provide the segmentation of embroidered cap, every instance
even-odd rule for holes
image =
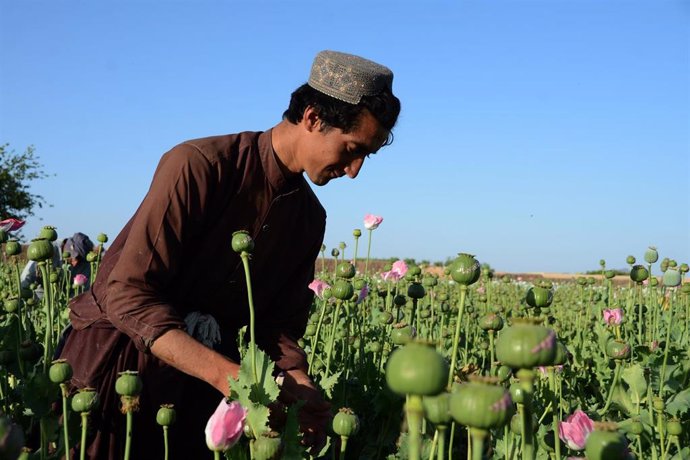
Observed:
[[[318,53],[313,62],[308,83],[311,87],[323,93],[340,100],[352,104],[358,104],[363,96],[369,96],[378,94],[387,89],[392,92],[393,73],[389,68],[358,56],[339,52],[326,50]]]

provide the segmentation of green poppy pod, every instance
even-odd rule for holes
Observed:
[[[547,307],[552,304],[553,298],[553,290],[537,286],[532,286],[528,291],[525,299],[527,304],[531,307],[536,308],[534,307],[541,308]]]
[[[392,323],[394,319],[392,313],[391,313],[387,311],[381,311],[376,318],[378,324],[385,325],[392,324]]]
[[[514,368],[529,369],[535,367],[552,365],[556,354],[556,335],[554,331],[541,325],[515,321],[513,325],[503,330],[496,341],[496,357],[503,364]]]
[[[99,397],[97,392],[92,388],[85,388],[79,390],[72,398],[71,406],[73,411],[78,413],[89,412],[97,408],[99,403]]]
[[[625,437],[622,433],[611,431],[597,430],[595,424],[595,429],[587,436],[585,446],[585,452],[587,460],[625,460],[630,458],[627,441]]]
[[[634,265],[636,263],[636,259],[634,256],[630,255],[626,257],[626,263],[630,265]]]
[[[331,251],[331,253],[332,257],[337,258],[339,257],[340,253],[340,252],[337,248],[333,248]]]
[[[365,280],[361,278],[357,278],[353,280],[353,285],[354,289],[358,291],[364,288],[367,284]]]
[[[86,261],[90,263],[92,262],[96,262],[98,257],[97,253],[92,251],[91,251],[86,254]]]
[[[418,265],[414,264],[409,264],[408,267],[408,272],[406,272],[410,274],[414,277],[419,276],[421,273],[421,269]]]
[[[497,379],[498,377],[500,383],[505,383],[509,380],[512,375],[512,369],[508,366],[502,365],[498,367],[497,367],[495,372],[496,374]]]
[[[355,276],[356,272],[355,268],[353,264],[349,262],[342,262],[337,265],[336,270],[336,275],[341,278],[347,279],[351,279]]]
[[[599,263],[602,268],[604,268],[606,265],[606,261],[604,259],[600,259]]]
[[[527,394],[520,382],[515,382],[510,385],[509,390],[511,397],[512,401],[516,403],[521,404],[525,403]]]
[[[170,426],[174,424],[176,420],[176,412],[173,404],[162,404],[156,414],[156,421],[158,425],[163,426]]]
[[[433,276],[427,276],[423,277],[422,282],[423,286],[428,287],[433,287],[437,286],[438,282],[437,278]]]
[[[337,279],[331,288],[332,293],[335,298],[341,300],[347,300],[351,299],[354,293],[354,288],[350,282],[345,279]]]
[[[458,386],[451,392],[450,405],[450,411],[453,418],[457,423],[473,428],[487,430],[504,426],[510,419],[514,412],[514,406],[509,392],[501,386],[477,381],[472,381]]]
[[[393,301],[396,306],[401,307],[405,305],[407,301],[407,297],[401,294],[397,294],[394,298]]]
[[[251,458],[255,460],[276,460],[281,458],[283,447],[282,441],[277,432],[269,432],[258,437],[251,445]]]
[[[522,436],[522,418],[521,414],[515,413],[512,417],[510,421],[510,429],[513,434],[518,436]],[[533,433],[537,433],[540,426],[537,417],[533,412],[532,417],[532,429]]]
[[[683,294],[690,295],[690,283],[684,283],[683,285],[682,283],[681,289],[680,289]]]
[[[59,384],[66,382],[72,378],[73,372],[71,365],[64,359],[59,359],[54,361],[53,361],[49,370],[49,378],[51,382]]]
[[[234,252],[239,253],[245,252],[246,253],[251,253],[254,248],[254,242],[252,238],[248,232],[244,230],[240,230],[235,232],[232,234],[231,245]]]
[[[108,240],[108,236],[104,233],[99,233],[96,238],[99,243],[103,244],[107,242]]]
[[[358,416],[349,408],[340,408],[338,413],[334,417],[332,421],[332,426],[333,432],[339,436],[350,437],[356,434],[359,430],[360,424]]]
[[[452,417],[450,413],[450,393],[445,391],[436,395],[423,397],[422,401],[425,417],[428,421],[436,425],[446,426],[452,421]]]
[[[21,304],[21,299],[14,297],[12,298],[6,299],[3,301],[3,305],[4,309],[7,313],[12,313],[16,312],[19,308]]]
[[[53,254],[53,247],[50,241],[46,239],[38,238],[31,241],[27,251],[27,256],[29,260],[38,262],[47,260],[51,258]]]
[[[611,279],[615,277],[616,275],[616,274],[614,270],[606,270],[604,274],[606,278],[607,279]]]
[[[369,351],[374,352],[372,353],[377,353],[381,352],[382,348],[382,346],[380,342],[376,341],[372,342],[369,342],[368,347]]]
[[[681,273],[684,274],[689,272],[690,270],[690,266],[686,263],[682,263],[678,268]]]
[[[481,268],[479,263],[472,254],[459,253],[457,258],[449,266],[451,278],[457,283],[461,285],[468,286],[476,282],[479,278],[481,274]]]
[[[487,331],[500,331],[503,327],[503,322],[502,318],[498,315],[494,313],[490,313],[481,317],[479,321],[479,326],[482,330]]]
[[[577,277],[576,281],[578,285],[583,286],[587,284],[587,282],[586,278],[582,277]]]
[[[6,242],[5,247],[5,252],[7,256],[13,256],[17,255],[21,253],[21,246],[17,240],[11,239]]]
[[[120,373],[118,378],[116,379],[115,386],[116,393],[122,396],[138,396],[141,392],[143,388],[143,382],[136,371],[125,371]]]
[[[315,335],[316,333],[317,326],[313,324],[308,324],[305,329],[304,336],[307,337],[311,337]]]
[[[644,431],[644,426],[640,420],[638,419],[632,419],[630,426],[630,432],[635,435],[641,435]]]
[[[414,338],[414,334],[411,326],[401,324],[393,327],[391,331],[391,340],[393,344],[398,345],[403,345],[409,342]]]
[[[648,264],[652,264],[656,262],[657,262],[658,258],[659,258],[657,249],[653,246],[649,246],[647,250],[645,251],[644,255],[644,259]]]
[[[439,394],[445,387],[448,378],[449,366],[445,359],[429,344],[418,342],[411,342],[394,351],[387,360],[386,367],[386,381],[390,389],[395,393],[401,395],[408,394],[426,396]]]
[[[418,282],[412,282],[408,288],[407,294],[409,298],[416,299],[420,299],[424,297],[426,293],[424,286]]]
[[[656,277],[651,277],[650,280],[650,284],[653,288],[654,287],[658,286],[659,281],[658,280]]]
[[[358,238],[360,237],[362,233],[360,229],[354,229],[353,232],[353,237]]]
[[[649,273],[647,269],[642,265],[634,265],[631,269],[630,273],[630,277],[634,282],[641,283],[649,277]]]
[[[682,426],[680,420],[676,419],[669,419],[666,426],[669,435],[676,436],[681,436],[683,432]]]
[[[51,226],[45,226],[39,231],[38,238],[41,239],[45,239],[49,241],[50,242],[56,241],[58,237],[58,235],[55,227]]]
[[[674,269],[668,268],[663,274],[662,280],[664,286],[669,287],[676,287],[680,285],[682,281],[682,277],[680,271]]]
[[[569,353],[565,345],[561,342],[557,340],[556,347],[556,353],[553,364],[555,366],[564,365],[568,361]]]
[[[606,346],[606,354],[610,359],[624,360],[629,358],[631,353],[630,346],[625,342],[621,340],[610,340]]]
[[[344,250],[347,246],[345,242],[340,242],[338,246],[341,251],[345,251]]]

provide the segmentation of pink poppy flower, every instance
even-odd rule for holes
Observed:
[[[205,430],[206,443],[209,449],[213,451],[224,451],[232,447],[240,438],[243,433],[243,428],[244,422],[247,412],[238,402],[234,401],[229,403],[223,398],[214,413],[208,421]]]
[[[0,228],[6,232],[12,232],[18,230],[24,226],[25,221],[13,218],[9,218],[4,220],[0,221]]]
[[[403,260],[398,260],[392,264],[392,269],[389,271],[381,273],[382,278],[386,281],[397,281],[403,278],[407,272],[408,268],[406,264]]]
[[[315,294],[315,295],[321,299],[323,299],[323,291],[331,287],[329,284],[323,281],[316,279],[314,279],[308,286]]]
[[[570,449],[579,451],[584,449],[587,437],[594,430],[593,422],[584,412],[578,409],[563,422],[559,422],[559,437],[567,444]]]
[[[88,280],[88,278],[83,274],[78,274],[74,276],[73,282],[74,286],[76,286],[80,287],[85,285]]]
[[[606,324],[611,325],[616,325],[621,324],[623,317],[623,311],[619,308],[614,309],[603,309],[603,317]]]
[[[364,227],[368,230],[373,230],[377,228],[383,222],[383,218],[381,216],[377,216],[372,214],[366,214],[364,218]]]

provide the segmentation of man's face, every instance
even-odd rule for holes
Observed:
[[[313,183],[320,186],[327,184],[330,180],[346,175],[351,178],[355,178],[358,174],[366,157],[370,154],[374,153],[387,141],[388,133],[371,114],[368,110],[364,110],[355,129],[348,133],[344,133],[341,129],[332,127],[322,130],[317,129],[310,133],[305,151],[303,165],[304,171]]]

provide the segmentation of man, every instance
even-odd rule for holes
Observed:
[[[181,434],[171,439],[176,457],[188,459],[207,457],[203,429],[221,396],[229,393],[227,376],[237,376],[239,358],[236,344],[237,330],[248,323],[247,293],[241,261],[230,246],[232,232],[246,229],[256,242],[251,262],[258,346],[268,353],[285,376],[282,391],[287,400],[305,400],[300,417],[305,442],[316,449],[323,444],[331,411],[306,372],[306,356],[296,342],[303,334],[313,296],[308,288],[325,230],[325,212],[303,177],[303,173],[317,186],[342,176],[356,177],[366,157],[388,143],[401,106],[392,92],[393,74],[388,68],[356,56],[324,50],[315,57],[308,83],[295,90],[282,121],[267,132],[248,132],[189,141],[177,146],[162,157],[146,197],[105,255],[93,287],[70,305],[73,328],[60,355],[74,366],[73,387],[94,387],[99,391],[102,409],[93,414],[97,431],[87,450],[90,458],[119,460],[124,434],[124,417],[117,413],[118,403],[113,387],[119,371],[137,370],[144,382],[140,412],[136,415],[133,458],[158,455],[160,430],[153,422],[160,403],[175,403],[178,421],[173,429]],[[204,335],[196,334],[198,330],[213,331]]]

